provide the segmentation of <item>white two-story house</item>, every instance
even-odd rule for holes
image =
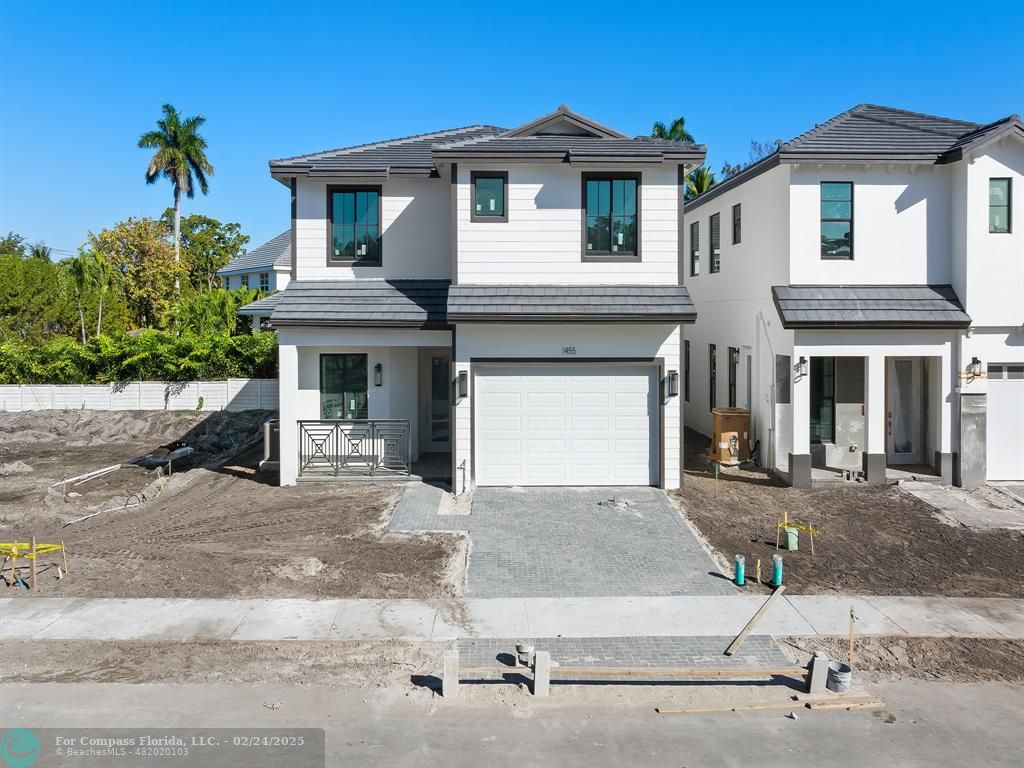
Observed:
[[[512,130],[479,125],[272,161],[271,176],[291,188],[291,279],[270,316],[280,342],[280,483],[316,476],[403,472],[422,454],[449,455],[453,488],[458,493],[477,485],[648,485],[678,487],[681,476],[682,407],[679,387],[682,324],[694,322],[695,310],[679,273],[682,176],[704,160],[705,147],[644,137],[631,138],[564,108]]]
[[[1017,115],[985,125],[862,104],[777,147],[777,151],[684,205],[685,280],[700,316],[684,344],[684,395],[687,424],[709,435],[711,408],[730,405],[751,408],[751,442],[760,461],[801,487],[817,479],[844,477],[879,483],[909,473],[973,487],[989,480],[1024,480],[1024,129]]]

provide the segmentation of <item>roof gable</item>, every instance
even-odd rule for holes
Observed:
[[[572,111],[567,105],[562,104],[553,112],[506,132],[503,136],[514,137],[544,135],[571,136],[584,136],[596,138],[627,138],[624,134]]]

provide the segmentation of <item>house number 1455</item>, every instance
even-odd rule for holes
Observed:
[[[575,346],[562,346],[562,353],[565,355],[576,355],[577,351]]]

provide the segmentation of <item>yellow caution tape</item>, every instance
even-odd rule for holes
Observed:
[[[57,544],[37,543],[33,553],[30,542],[13,542],[11,543],[0,543],[0,555],[8,557],[12,559],[33,559],[41,555],[65,549],[64,544]]]
[[[803,530],[813,535],[818,534],[820,530],[809,525],[804,525],[789,521],[780,521],[777,525],[777,529],[794,528],[799,530]]]

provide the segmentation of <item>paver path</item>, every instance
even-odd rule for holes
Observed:
[[[653,488],[480,488],[475,491],[470,515],[438,515],[442,491],[428,486],[408,486],[392,520],[391,530],[468,530],[471,540],[466,595],[478,598],[727,595],[736,593],[663,492]]]

